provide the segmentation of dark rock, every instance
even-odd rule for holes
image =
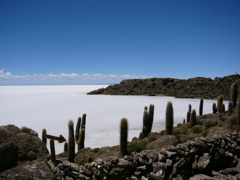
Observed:
[[[51,180],[55,179],[55,177],[53,171],[47,166],[45,162],[39,161],[27,161],[19,163],[16,167],[15,167],[11,169],[4,171],[0,173],[0,179],[18,180],[21,179],[47,179]]]

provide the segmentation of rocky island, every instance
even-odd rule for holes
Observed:
[[[240,82],[240,75],[238,74],[222,77],[216,77],[215,79],[200,77],[193,78],[187,79],[165,78],[136,79],[132,79],[124,80],[119,84],[111,85],[105,88],[100,89],[87,93],[90,95],[95,94],[118,95],[142,95],[153,96],[157,95],[168,96],[172,96],[180,98],[201,98],[201,97],[209,99],[215,99],[218,95],[223,94],[225,99],[228,100],[229,98],[229,90],[232,83],[236,81]]]

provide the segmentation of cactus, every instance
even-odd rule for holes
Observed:
[[[236,82],[232,84],[230,88],[230,99],[233,103],[233,109],[236,107],[237,103],[237,93],[238,89],[237,91],[238,87],[238,85]]]
[[[121,121],[120,128],[120,151],[122,156],[127,155],[128,153],[127,147],[128,143],[127,141],[128,137],[128,120],[125,118],[124,117]]]
[[[78,143],[80,135],[80,131],[81,121],[81,117],[79,117],[77,123],[75,133],[75,140],[78,145]]]
[[[78,143],[78,150],[83,149],[85,146],[85,135],[86,121],[86,114],[83,114],[82,117],[82,122],[81,126],[80,135]]]
[[[145,108],[143,116],[143,124],[142,131],[144,138],[148,136],[148,131],[149,117],[148,112]]]
[[[51,157],[52,162],[56,165],[56,160],[55,149],[54,140],[51,139],[50,141],[50,145]]]
[[[75,145],[74,130],[74,126],[73,128],[74,124],[73,121],[70,120],[68,124],[69,131],[68,142],[68,152],[67,150],[68,154],[68,161],[73,162],[74,162],[75,152]]]
[[[223,114],[225,111],[225,104],[222,104],[221,111]]]
[[[213,103],[212,109],[213,111],[213,113],[217,113],[217,108],[216,103]]]
[[[187,123],[186,122],[184,118],[183,120],[183,124]]]
[[[82,123],[81,128],[84,128],[85,130],[86,126],[86,114],[83,114],[82,117]]]
[[[195,108],[194,110],[192,110],[191,116],[190,120],[191,118],[190,122],[191,120],[191,125],[192,127],[197,124],[196,112]]]
[[[154,106],[152,103],[149,107],[148,116],[149,114],[148,123],[148,134],[151,133],[152,129],[153,122],[154,118]]]
[[[202,116],[203,114],[203,98],[200,99],[199,111],[199,115]]]
[[[78,150],[83,149],[84,148],[85,140],[85,128],[81,128],[80,136]]]
[[[222,95],[221,94],[218,98],[217,109],[218,113],[221,113],[222,112],[222,108],[223,100],[224,96]]]
[[[47,142],[46,136],[47,132],[46,129],[43,129],[42,132],[42,140],[46,146]]]
[[[230,116],[233,111],[233,102],[231,100],[228,105],[228,115]]]
[[[68,143],[66,141],[64,144],[64,152],[67,152],[68,150]]]
[[[191,113],[189,110],[187,113],[187,123],[190,123],[190,119]]]
[[[190,103],[189,106],[189,110],[188,110],[191,114],[192,108],[191,104]]]
[[[240,125],[240,93],[238,99],[237,113],[237,123],[239,127]]]
[[[173,113],[173,107],[172,102],[168,102],[167,104],[166,113],[166,134],[168,135],[172,135],[173,130],[173,126],[174,120],[173,115],[174,111]]]
[[[144,110],[148,110],[148,107],[146,106],[145,105]]]

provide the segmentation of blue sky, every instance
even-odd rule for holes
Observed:
[[[39,77],[44,77],[45,79],[42,83],[50,84],[54,81],[52,77],[58,77],[59,84],[61,77],[74,77],[79,80],[70,83],[87,83],[84,75],[88,75],[90,83],[117,82],[125,78],[162,77],[187,78],[199,76],[215,78],[217,76],[222,76],[240,73],[240,0],[234,0],[229,1],[223,0],[115,0],[22,0],[0,0],[0,84],[14,83],[19,84],[38,84]],[[81,76],[82,80],[78,79],[76,75]],[[25,77],[30,80],[23,82]],[[62,83],[69,80],[65,79]]]

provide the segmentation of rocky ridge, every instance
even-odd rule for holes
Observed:
[[[157,95],[172,96],[180,98],[199,98],[201,97],[209,99],[215,99],[218,95],[223,94],[225,99],[229,99],[229,91],[231,84],[237,81],[239,84],[240,80],[240,75],[238,74],[222,77],[217,77],[214,79],[199,77],[188,79],[164,78],[137,79],[132,79],[124,80],[119,84],[111,85],[105,88],[100,89],[87,93],[90,95],[95,94],[118,95],[146,95],[153,96]]]

